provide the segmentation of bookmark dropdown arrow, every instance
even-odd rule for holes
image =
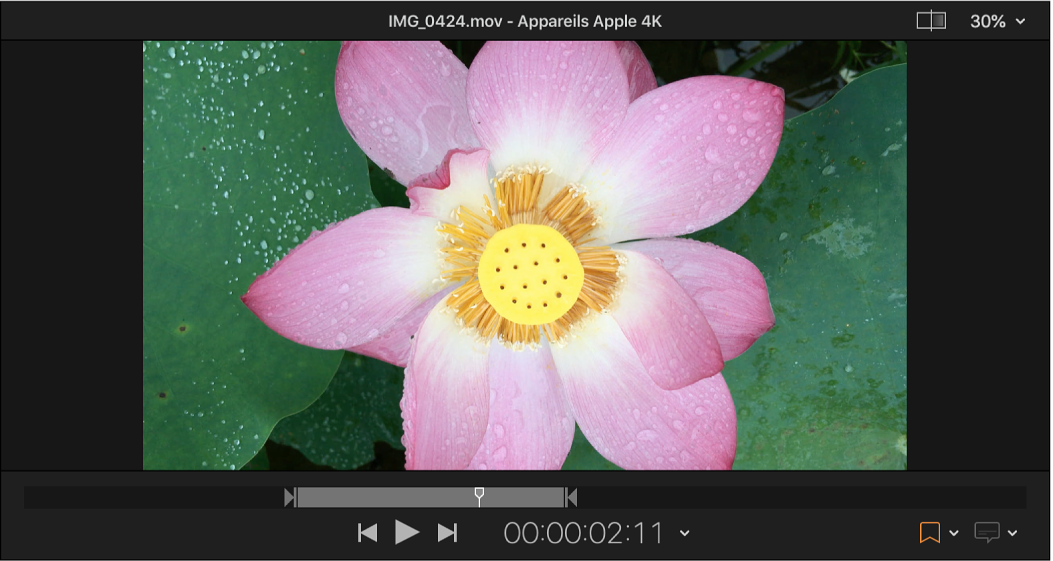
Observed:
[[[681,535],[685,537],[689,534],[690,530],[680,530]]]

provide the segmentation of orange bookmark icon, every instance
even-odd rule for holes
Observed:
[[[940,522],[920,522],[920,538],[919,543],[923,543],[927,540],[931,540],[940,543]]]

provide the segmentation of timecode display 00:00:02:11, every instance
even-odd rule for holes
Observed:
[[[522,523],[513,521],[505,525],[504,536],[507,543],[512,544],[524,543],[528,544],[543,543],[557,544],[564,543],[574,544],[579,543],[606,544],[645,543],[650,529],[654,529],[654,543],[660,543],[660,523],[657,522],[648,527],[642,522],[630,524],[595,522],[589,523],[567,522],[550,522],[542,525],[531,521]],[[632,539],[636,533],[632,530],[638,530],[639,541]]]

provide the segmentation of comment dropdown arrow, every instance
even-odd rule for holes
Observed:
[[[681,535],[685,537],[689,534],[690,530],[680,530]]]

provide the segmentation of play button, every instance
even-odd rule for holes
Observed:
[[[453,526],[453,531],[443,525],[438,523],[438,537],[437,541],[440,542],[452,536],[455,543],[457,542],[457,525],[456,522]]]
[[[395,522],[395,544],[398,544],[418,534],[419,531],[397,520]]]

